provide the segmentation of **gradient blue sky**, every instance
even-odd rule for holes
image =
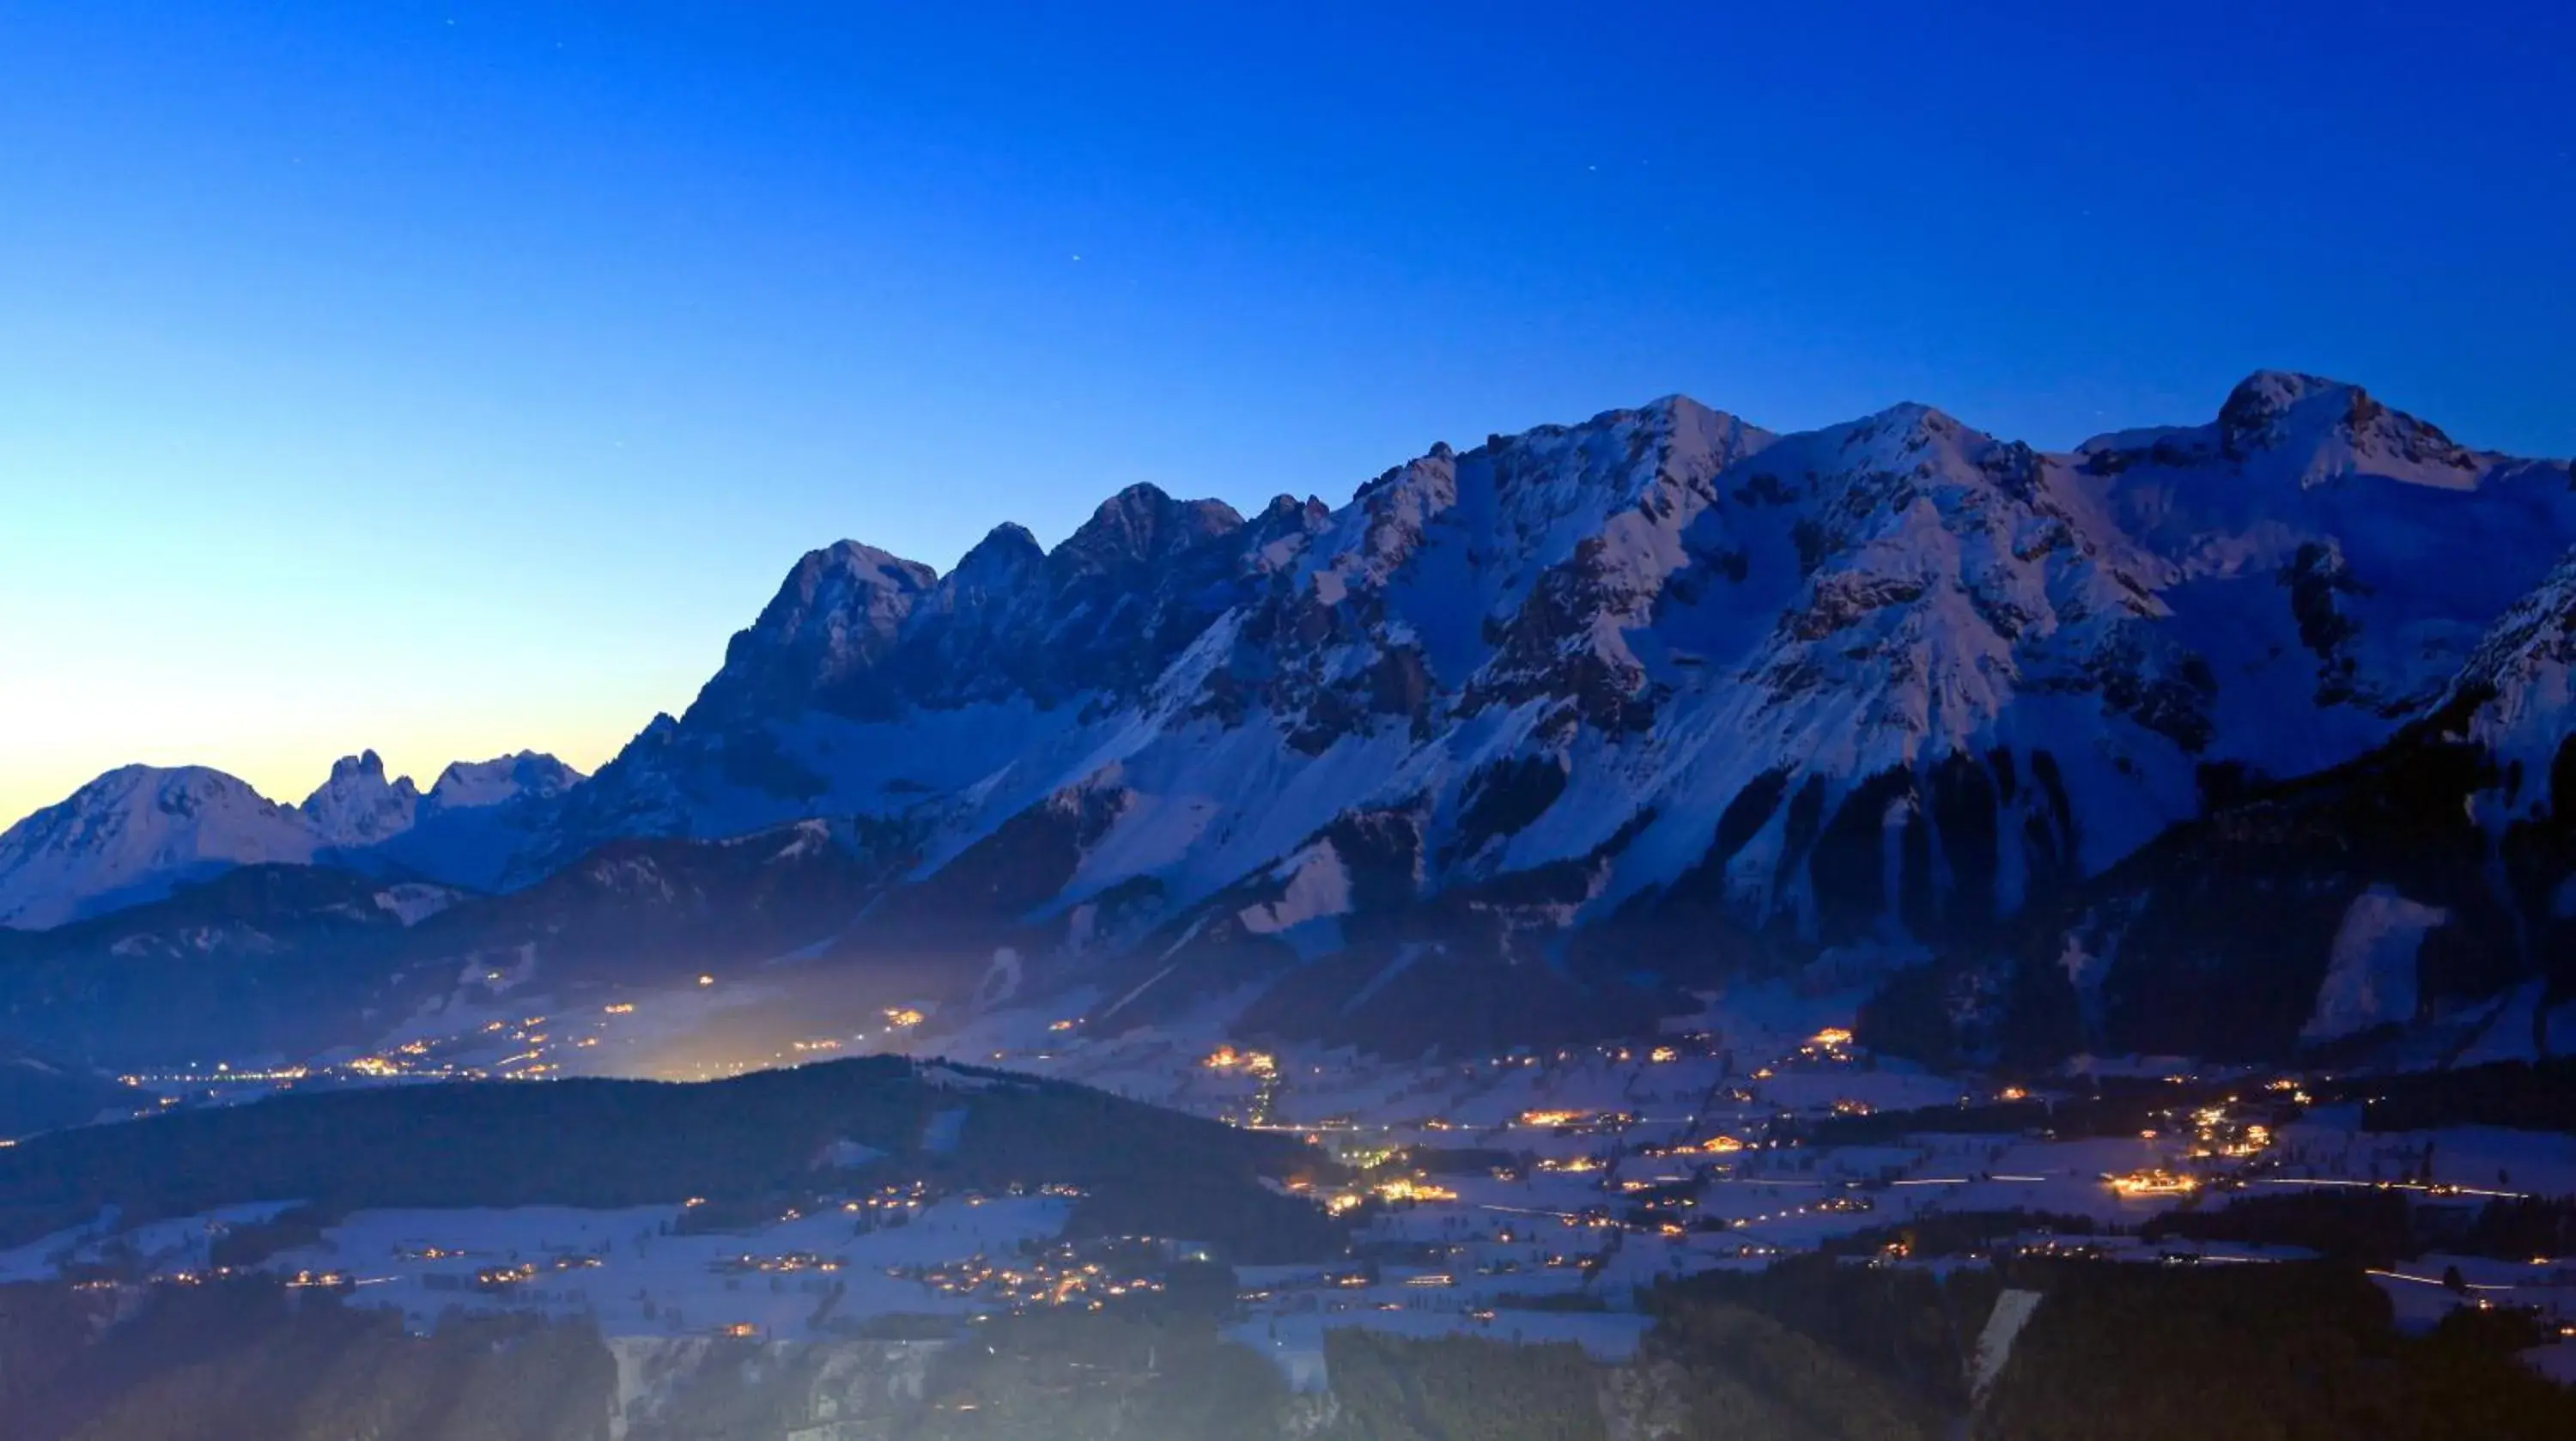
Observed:
[[[2576,450],[2576,7],[2532,3],[1409,5],[828,4],[0,2],[0,820],[126,760],[215,763],[294,800],[336,755],[372,744],[403,770],[534,745],[592,767],[658,709],[680,709],[801,551],[849,535],[943,566],[1002,519],[1058,540],[1105,494],[1138,479],[1250,506],[1281,490],[1331,499],[1419,449],[1683,391],[1777,429],[1815,425],[1920,398],[1994,431],[2057,446],[2113,426],[2206,417],[2246,370],[2290,365],[2359,380],[2474,444],[2561,456]]]

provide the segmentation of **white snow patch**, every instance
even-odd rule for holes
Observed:
[[[2302,1040],[2330,1040],[2385,1024],[2413,1019],[2418,1005],[2417,957],[2426,934],[2448,920],[2447,910],[2414,902],[2385,887],[2376,886],[2355,899],[2346,912],[2333,943],[2328,972],[2319,989],[2314,1013],[2301,1031]]]
[[[2043,1299],[2041,1293],[2027,1290],[2006,1290],[2000,1294],[1977,1344],[1971,1395],[1981,1401],[2005,1367],[2014,1343]]]
[[[393,915],[406,927],[412,926],[451,907],[458,899],[458,893],[443,887],[419,883],[401,883],[376,893],[373,899],[377,907]]]
[[[863,1167],[882,1159],[887,1153],[875,1148],[844,1138],[829,1143],[817,1154],[815,1169],[848,1170]]]
[[[1348,870],[1332,842],[1320,842],[1289,862],[1296,869],[1280,899],[1243,908],[1236,917],[1247,931],[1262,935],[1274,934],[1312,919],[1347,914],[1351,908],[1351,886]]]

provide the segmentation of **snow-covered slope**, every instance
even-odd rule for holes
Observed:
[[[813,814],[870,816],[921,836],[921,865],[870,914],[877,945],[1064,962],[1140,956],[1140,980],[1386,948],[1382,976],[1406,944],[1404,985],[1367,984],[1370,1003],[1440,977],[1463,949],[1531,976],[1585,967],[1692,969],[1841,942],[1966,937],[2080,881],[2203,810],[2205,794],[2352,761],[2438,702],[2484,632],[2576,539],[2568,466],[2474,453],[2345,384],[2266,371],[2240,385],[2209,424],[2106,435],[2068,454],[2044,454],[1915,404],[1819,431],[1779,437],[1683,398],[1425,455],[1373,479],[1340,509],[1282,496],[1254,516],[1133,487],[1052,552],[1004,526],[946,575],[850,542],[807,556],[686,714],[657,721],[567,805],[540,869],[621,834],[722,835]]]
[[[169,895],[176,886],[244,865],[311,862],[321,857],[364,870],[397,871],[480,888],[493,882],[580,775],[551,757],[529,752],[485,762],[453,764],[425,797],[408,777],[390,779],[373,750],[336,761],[327,780],[298,807],[271,802],[238,778],[208,768],[128,766],[105,775],[0,834],[0,926],[38,930]]]
[[[309,861],[322,842],[312,821],[293,809],[271,802],[234,777],[201,767],[165,769],[137,765],[108,772],[58,804],[36,812],[0,835],[0,925],[37,929],[166,894],[176,884],[245,863]]]

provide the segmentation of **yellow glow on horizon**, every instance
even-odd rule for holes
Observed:
[[[491,454],[460,470],[433,435],[398,436],[371,422],[364,435],[311,415],[266,439],[216,428],[182,448],[158,412],[148,424],[120,417],[117,435],[60,436],[49,482],[12,495],[15,546],[0,578],[0,631],[8,634],[9,705],[0,716],[0,828],[63,800],[99,776],[127,765],[208,767],[237,777],[277,804],[295,805],[325,780],[335,759],[371,749],[425,790],[448,764],[540,750],[590,774],[663,711],[679,712],[721,663],[727,636],[749,619],[803,546],[791,539],[694,568],[674,562],[706,554],[706,528],[685,524],[570,539],[571,526],[540,519],[566,498]]]
[[[567,725],[540,703],[525,710],[477,702],[467,714],[449,715],[339,714],[326,695],[295,695],[299,714],[257,699],[238,704],[217,690],[187,688],[187,705],[173,706],[169,692],[125,711],[101,708],[88,689],[99,678],[84,676],[78,693],[55,697],[52,710],[18,703],[0,721],[0,752],[11,760],[0,772],[0,831],[40,809],[59,804],[107,772],[135,764],[166,768],[201,766],[235,776],[272,803],[298,805],[327,779],[334,761],[373,748],[384,761],[388,779],[408,775],[425,794],[450,762],[480,762],[526,750],[544,751],[588,775],[613,756],[654,713],[649,707],[627,717],[597,717]],[[317,669],[306,683],[318,686],[324,678]]]

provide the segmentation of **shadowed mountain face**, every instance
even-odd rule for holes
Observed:
[[[330,852],[375,874],[530,887],[612,843],[711,841],[826,816],[854,880],[810,928],[842,960],[930,964],[955,999],[1090,982],[1138,1015],[1256,980],[1267,1025],[1397,1046],[1629,1024],[1686,984],[1858,949],[1990,954],[2106,881],[2187,846],[2151,842],[2266,787],[2356,764],[2480,685],[2506,635],[2545,632],[2551,571],[2576,538],[2569,467],[2474,452],[2344,383],[2266,372],[2239,385],[2209,424],[2118,433],[2047,454],[1917,405],[1784,437],[1681,398],[1421,456],[1372,480],[1341,508],[1282,496],[1256,514],[1131,487],[1054,550],[1005,525],[945,573],[849,541],[806,555],[683,715],[659,718],[590,781],[522,787],[475,843],[429,848],[363,768],[306,805],[352,837],[391,827],[392,839]],[[2564,912],[2546,754],[2499,729],[2547,730],[2564,698],[2544,684],[2490,704],[2459,743],[2525,778],[2480,789],[2459,845],[2507,869],[2512,945],[2482,929],[2472,987],[2532,974],[2532,926]],[[0,887],[42,896],[66,821],[38,816],[0,842]],[[2098,1032],[2126,992],[2073,967]],[[2377,898],[2373,935],[2416,914]]]
[[[0,1241],[19,1246],[120,1203],[146,1215],[185,1216],[264,1197],[296,1195],[323,1209],[556,1205],[607,1208],[686,1200],[778,1206],[887,1175],[934,1176],[961,1188],[1076,1186],[1102,1215],[1169,1209],[1175,1196],[1214,1202],[1243,1225],[1239,1241],[1305,1261],[1338,1255],[1343,1232],[1313,1201],[1280,1195],[1262,1184],[1330,1165],[1323,1153],[1293,1137],[1254,1132],[1061,1083],[897,1057],[865,1057],[696,1085],[583,1078],[544,1086],[454,1085],[377,1088],[168,1115],[37,1138],[0,1157]],[[836,1170],[835,1155],[856,1156],[855,1169]]]
[[[2209,814],[2176,828],[2032,916],[2013,938],[1987,951],[1968,947],[1894,987],[1873,1007],[1871,1033],[1894,1048],[1934,1056],[2050,1056],[2074,1049],[2258,1058],[2411,1030],[2423,1059],[2486,1059],[2565,1052],[2576,1040],[2561,1009],[2576,993],[2576,686],[2576,552],[2494,624],[2442,696],[2389,743],[2340,766],[2284,782],[2215,777]]]

